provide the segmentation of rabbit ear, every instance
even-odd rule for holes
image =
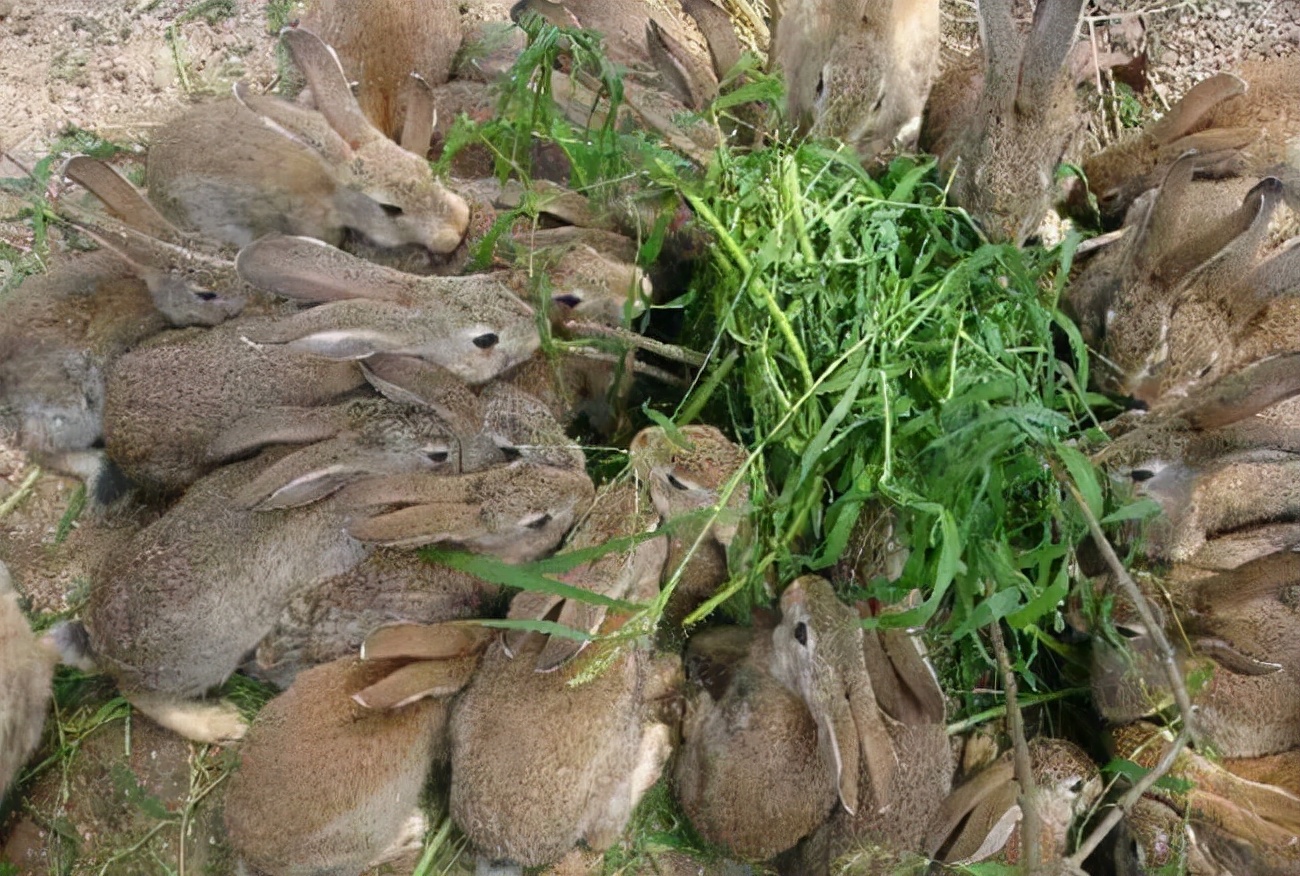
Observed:
[[[386,710],[399,708],[428,697],[447,697],[459,692],[469,681],[478,663],[478,656],[444,660],[422,660],[402,666],[379,681],[352,695],[352,699],[361,707],[373,710]]]
[[[1198,171],[1205,172],[1218,169],[1219,164],[1238,162],[1242,160],[1240,152],[1259,138],[1258,129],[1241,127],[1237,128],[1218,128],[1197,132],[1175,139],[1159,152],[1160,157],[1166,160],[1174,158],[1188,151],[1198,152],[1196,163]],[[1215,176],[1228,175],[1220,170]]]
[[[1016,90],[1016,105],[1031,114],[1047,114],[1052,103],[1053,94],[1062,75],[1062,68],[1069,52],[1077,38],[1080,18],[1086,0],[1039,0],[1035,6],[1033,25],[1023,52],[1023,61],[1019,69],[1019,86]]]
[[[478,431],[484,419],[484,406],[460,379],[442,367],[417,357],[388,354],[371,356],[361,366],[368,382],[378,391],[391,401],[422,406],[431,409],[442,419],[453,426],[458,434]]]
[[[1300,394],[1300,353],[1289,353],[1257,362],[1232,372],[1216,382],[1189,396],[1185,404],[1175,412],[1185,419],[1192,428],[1203,430],[1216,429],[1247,418],[1275,404]]]
[[[1262,661],[1243,653],[1231,643],[1218,638],[1195,637],[1191,639],[1195,652],[1209,658],[1217,664],[1233,674],[1249,677],[1256,677],[1274,674],[1284,669],[1282,664]]]
[[[237,256],[235,265],[240,277],[252,285],[297,300],[315,303],[363,298],[397,302],[409,300],[412,278],[397,271],[360,259],[322,241],[307,237],[274,234],[265,236],[242,248]]]
[[[356,300],[332,302],[320,305],[274,322],[247,327],[243,338],[255,344],[284,345],[290,351],[307,353],[338,361],[361,359],[377,353],[400,351],[406,344],[407,338],[365,325],[378,324],[399,324],[410,317],[408,310],[398,305],[384,302]]]
[[[313,33],[302,28],[287,28],[281,31],[281,36],[295,64],[303,72],[319,110],[333,128],[354,151],[363,144],[383,137],[382,133],[369,122],[352,92],[346,76],[334,50]]]
[[[542,229],[529,229],[529,246],[541,246],[552,240],[552,236],[562,238],[566,235],[580,234],[598,224],[598,220],[590,200],[587,196],[547,180],[533,180],[530,186],[526,187],[514,178],[502,185],[494,200],[496,206],[515,210],[523,205],[525,198],[530,194],[534,197],[538,211],[565,222],[566,226]],[[627,239],[612,232],[605,232],[616,238]]]
[[[1175,249],[1184,239],[1182,224],[1179,220],[1184,208],[1184,199],[1191,184],[1195,168],[1195,152],[1186,152],[1169,166],[1158,188],[1154,199],[1135,230],[1134,264],[1141,271],[1152,272],[1167,254]]]
[[[403,659],[434,660],[478,653],[492,638],[493,632],[490,628],[475,624],[446,622],[433,624],[395,623],[378,627],[367,636],[361,648],[360,659],[369,661]]]
[[[355,521],[347,526],[348,535],[364,543],[392,547],[418,547],[450,542],[459,543],[471,542],[489,533],[485,526],[473,524],[473,506],[438,502],[427,504],[412,505],[392,512],[375,514]]]
[[[556,621],[566,600],[565,596],[557,596],[540,591],[520,591],[511,600],[507,614],[507,619]],[[540,635],[528,630],[518,629],[509,629],[504,632],[503,643],[507,655],[513,658],[521,652],[530,637]]]
[[[1246,291],[1263,304],[1277,298],[1296,293],[1300,288],[1300,238],[1290,240],[1287,246],[1257,266],[1243,284]],[[1282,183],[1278,182],[1280,194]]]
[[[237,501],[245,507],[260,511],[277,510],[302,506],[323,499],[356,480],[370,475],[393,470],[395,454],[385,451],[357,447],[352,438],[337,438],[311,445],[280,460],[263,472],[238,494]],[[444,457],[450,459],[452,454],[444,447],[433,446],[427,449],[426,461]],[[446,462],[431,462],[434,467],[450,472]]]
[[[110,166],[99,160],[84,155],[71,157],[63,167],[63,175],[89,191],[105,204],[111,212],[133,228],[148,235],[167,240],[178,240],[184,235],[152,205],[139,190]]]
[[[1283,589],[1300,583],[1300,555],[1292,551],[1282,551],[1246,563],[1235,569],[1225,571],[1198,582],[1193,589],[1193,608],[1203,616],[1223,615],[1244,604],[1262,598],[1276,597]]]
[[[260,118],[269,129],[315,153],[331,167],[344,167],[353,157],[353,148],[332,128],[327,120],[320,114],[274,97],[253,94],[242,80],[233,86],[233,95],[240,104]]]
[[[1223,101],[1247,91],[1247,83],[1238,76],[1228,73],[1220,73],[1198,82],[1162,117],[1146,127],[1146,132],[1157,144],[1169,144],[1189,134],[1212,111]]]
[[[1015,95],[1020,76],[1022,52],[1022,41],[1017,31],[1013,16],[1011,0],[980,0],[978,7],[980,42],[984,54],[985,74],[983,98],[999,104],[1009,104]],[[1049,4],[1038,3],[1039,9]]]
[[[915,639],[904,630],[864,630],[864,657],[877,701],[882,709],[894,719],[904,724],[913,726],[925,723],[943,723],[946,713],[946,706],[934,672],[922,655]]]
[[[929,839],[931,857],[938,856],[943,849],[943,860],[948,863],[965,864],[977,862],[994,854],[1005,846],[1020,820],[1020,810],[1017,802],[1019,788],[1010,759],[1004,757],[952,791],[942,804]]]
[[[1271,217],[1281,198],[1283,184],[1271,176],[1261,181],[1246,194],[1239,208],[1204,234],[1173,250],[1162,259],[1158,272],[1166,276],[1183,278],[1194,270],[1197,282],[1203,288],[1214,292],[1239,286],[1239,278],[1247,275],[1255,260],[1260,245],[1266,237]],[[1263,303],[1251,295],[1229,295],[1229,303],[1233,305],[1229,328],[1235,328],[1255,313]]]
[[[737,65],[743,52],[735,27],[728,13],[711,0],[683,0],[682,6],[684,11],[696,22],[708,45],[716,78],[720,80]]]
[[[561,625],[594,635],[600,630],[608,611],[607,607],[586,603],[573,599],[565,599],[556,621]],[[557,669],[584,649],[590,643],[558,636],[550,636],[538,657],[536,668],[538,672],[549,672]]]
[[[688,49],[650,17],[646,25],[646,41],[650,57],[655,67],[661,75],[671,94],[692,110],[701,110],[718,92],[718,83],[711,71],[700,67]]]
[[[217,462],[248,454],[252,451],[271,444],[306,444],[334,437],[341,428],[337,408],[332,406],[323,408],[280,407],[269,409],[240,418],[220,433],[208,446],[208,459]]]
[[[429,84],[422,76],[414,72],[408,77],[406,109],[402,132],[401,147],[405,150],[423,158],[427,155],[431,144],[437,117],[433,91]]]

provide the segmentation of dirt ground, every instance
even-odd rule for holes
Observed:
[[[68,125],[86,129],[106,139],[143,148],[151,131],[197,98],[227,92],[236,79],[268,87],[278,74],[271,11],[282,21],[297,16],[291,0],[268,3],[239,0],[0,0],[0,177],[19,177],[47,154]],[[95,707],[81,717],[87,728],[79,772],[69,775],[56,763],[44,769],[23,801],[10,801],[0,812],[0,862],[9,861],[16,873],[176,873],[179,846],[187,848],[189,872],[228,873],[230,864],[219,856],[212,811],[200,805],[225,754],[188,745],[135,718],[126,743],[127,723],[118,712],[95,724]],[[1131,0],[1093,0],[1086,21],[1099,57],[1112,51],[1140,58],[1122,78],[1150,91],[1139,99],[1151,106],[1167,105],[1200,78],[1248,60],[1300,52],[1300,0],[1189,0],[1158,5]],[[97,548],[64,521],[78,482],[39,471],[0,436],[0,558],[9,563],[33,613],[65,613],[83,594]],[[972,44],[975,32],[975,4],[969,0],[944,0],[947,54]],[[16,215],[23,202],[0,190],[0,242],[23,254],[33,246],[30,223]],[[1099,143],[1113,139],[1116,115],[1113,102],[1098,98],[1092,136]],[[162,819],[143,819],[93,802],[123,795]],[[125,843],[149,852],[115,858]]]

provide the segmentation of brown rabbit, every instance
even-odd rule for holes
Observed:
[[[18,604],[18,595],[12,586],[7,567],[0,563],[0,666],[4,666],[0,678],[0,801],[24,763],[39,744],[50,702],[53,671],[61,656],[47,640],[37,640]]]
[[[281,35],[295,62],[305,75],[320,112],[308,111],[275,98],[252,95],[237,87],[237,101],[222,101],[200,106],[163,127],[153,139],[147,169],[149,195],[170,221],[239,247],[271,231],[301,234],[338,244],[345,228],[359,232],[376,245],[390,247],[416,243],[435,253],[448,253],[458,246],[469,223],[466,203],[435,180],[424,157],[402,149],[371,124],[360,109],[335,56],[314,34],[302,29],[288,29]],[[411,134],[412,142],[429,141],[430,137]]]
[[[938,0],[796,0],[783,8],[773,36],[772,59],[784,74],[787,87],[787,110],[793,122],[817,136],[837,137],[854,148],[867,161],[898,144],[906,148],[915,143],[926,98],[938,67],[940,22]]]
[[[921,134],[921,147],[938,155],[942,173],[952,175],[951,197],[978,221],[991,240],[1022,243],[1036,231],[1051,203],[1055,170],[1081,125],[1070,76],[1064,62],[1076,39],[1083,0],[1038,0],[1030,35],[1022,38],[1016,31],[1010,0],[981,0],[979,11],[984,77],[977,97],[966,97],[971,88],[970,65],[959,65],[944,73],[935,84]]]
[[[1300,166],[1296,140],[1300,130],[1300,58],[1280,57],[1247,63],[1239,76],[1225,72],[1205,79],[1188,91],[1163,117],[1149,123],[1129,137],[1086,159],[1082,165],[1089,188],[1096,196],[1104,224],[1117,225],[1137,196],[1158,184],[1168,165],[1189,149],[1198,152],[1198,171],[1212,177],[1277,175],[1281,165]]]
[[[933,825],[928,826],[930,854],[950,863],[969,864],[992,857],[1009,864],[1019,864],[1021,851],[1019,788],[1009,752],[992,765],[978,773],[947,796]],[[1043,863],[1058,863],[1069,852],[1070,830],[1086,816],[1103,791],[1099,770],[1083,750],[1066,740],[1040,737],[1029,741],[1029,754],[1036,787],[1041,832],[1039,846]]]
[[[448,698],[467,682],[478,658],[469,653],[422,665],[420,685],[404,694],[407,701],[391,708],[369,709],[356,702],[365,690],[398,680],[410,667],[393,660],[361,661],[349,656],[303,672],[290,688],[263,708],[240,747],[240,766],[232,775],[224,803],[225,824],[232,844],[242,859],[270,876],[307,876],[320,873],[357,874],[386,860],[403,839],[421,839],[422,829],[410,830],[407,822],[423,823],[418,804],[434,765],[446,762]]]
[[[748,453],[711,426],[687,425],[674,437],[658,426],[645,429],[632,439],[629,450],[639,477],[649,486],[650,496],[668,532],[669,551],[664,580],[678,579],[664,615],[669,625],[678,624],[728,579],[727,549],[735,539],[742,522],[739,516],[748,500],[748,483],[738,483],[716,521],[704,532],[708,520],[685,520],[686,515],[705,513],[719,501],[719,492],[745,464]]]
[[[655,655],[644,641],[608,644],[618,651],[599,655],[591,651],[559,672],[541,673],[534,670],[544,637],[530,633],[513,659],[499,642],[488,649],[472,681],[454,705],[451,722],[452,777],[450,807],[452,817],[482,855],[530,866],[558,860],[579,842],[600,851],[616,843],[639,800],[659,776],[672,750],[672,726],[662,713],[680,685],[681,667],[676,655]],[[572,672],[583,671],[587,654],[607,662],[593,677],[575,685]]]
[[[673,771],[673,785],[681,807],[701,837],[746,860],[764,861],[790,848],[821,825],[837,801],[834,767],[818,746],[818,722],[813,715],[826,705],[806,701],[772,676],[772,629],[759,627],[717,627],[692,636],[687,646],[688,704],[682,730],[683,739]]]
[[[836,719],[824,729],[819,719],[819,741],[828,728],[834,728],[833,739],[858,738],[863,749],[856,780],[845,786],[847,768],[855,758],[844,756],[840,774],[841,804],[821,828],[781,860],[783,872],[821,872],[850,853],[885,862],[900,862],[923,847],[927,831],[951,785],[954,764],[945,726],[945,703],[941,690],[916,641],[902,631],[862,631],[856,610],[840,602],[827,581],[808,575],[794,582],[782,596],[783,619],[774,636],[774,673],[789,686],[791,668],[805,698],[813,691],[813,701],[830,703],[832,712],[844,710],[837,685],[848,690],[848,707],[857,733],[847,732]],[[845,788],[857,786],[858,806],[850,808],[845,800]],[[840,680],[831,685],[825,677],[839,674]],[[826,665],[839,668],[839,673],[826,673]]]
[[[402,97],[411,86],[411,75],[415,74],[431,87],[447,82],[462,39],[461,18],[456,4],[445,0],[385,0],[362,2],[355,0],[313,0],[301,20],[301,25],[320,36],[337,54],[345,75],[355,86],[358,105],[370,122],[388,138],[396,140],[405,115]],[[429,146],[427,139],[422,146],[414,142],[402,145],[422,157]]]

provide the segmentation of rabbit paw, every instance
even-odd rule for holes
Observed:
[[[228,702],[202,702],[156,694],[132,694],[127,697],[135,707],[160,725],[188,739],[203,743],[214,743],[238,740],[246,733],[248,725],[236,707]]]

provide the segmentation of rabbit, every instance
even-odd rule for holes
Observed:
[[[541,343],[529,308],[493,280],[481,277],[425,280],[366,263],[311,239],[268,237],[242,250],[236,265],[255,285],[272,287],[283,294],[327,303],[287,319],[244,319],[201,335],[171,334],[118,359],[107,381],[104,435],[109,456],[141,486],[155,492],[175,492],[211,469],[230,440],[229,430],[237,420],[254,415],[275,417],[275,409],[313,407],[339,400],[365,383],[364,371],[345,359],[408,351],[445,367],[457,379],[484,380],[529,355]],[[193,387],[177,397],[174,380],[193,380]]]
[[[423,624],[483,615],[497,594],[497,586],[467,573],[431,563],[410,552],[381,548],[370,553],[358,566],[296,597],[284,610],[274,630],[258,645],[255,662],[244,670],[284,688],[301,668],[341,657],[356,650],[371,631],[385,623],[408,622]],[[583,453],[555,424],[537,404],[508,387],[490,386],[484,393],[481,429],[497,456],[479,455],[473,463],[462,453],[460,473],[474,472],[505,461],[507,456],[580,473],[584,467]]]
[[[1155,785],[1147,794],[1184,815],[1189,821],[1199,849],[1221,869],[1214,871],[1236,874],[1293,873],[1300,864],[1300,851],[1296,849],[1295,837],[1300,831],[1300,797],[1280,788],[1243,779],[1188,748],[1175,760],[1171,776],[1183,780],[1185,790],[1171,791]],[[1135,723],[1113,731],[1110,739],[1116,755],[1150,770],[1173,742],[1169,732],[1146,723]]]
[[[1033,25],[1027,37],[1017,35],[1010,0],[982,0],[978,7],[983,55],[983,77],[978,95],[966,95],[973,85],[969,65],[958,65],[939,78],[934,85],[920,135],[920,147],[939,156],[940,172],[952,177],[950,197],[977,220],[991,241],[1021,244],[1037,230],[1051,202],[1055,168],[1065,154],[1082,123],[1065,61],[1077,35],[1083,0],[1041,0],[1035,6]]]
[[[1126,814],[1117,831],[1114,849],[1114,863],[1117,876],[1144,876],[1151,873],[1170,872],[1185,873],[1189,876],[1217,876],[1221,871],[1207,858],[1187,820],[1171,806],[1145,795],[1136,801]]]
[[[787,90],[787,109],[790,119],[816,137],[837,137],[856,150],[862,159],[870,161],[897,144],[908,149],[915,142],[925,101],[938,68],[940,24],[939,3],[935,0],[798,0],[783,9],[773,35],[772,60],[784,73]]]
[[[927,829],[951,787],[954,766],[945,726],[945,700],[933,672],[912,637],[900,630],[862,631],[857,611],[839,601],[827,580],[807,575],[795,581],[782,595],[782,621],[773,637],[773,675],[811,702],[830,703],[830,721],[819,720],[819,742],[838,750],[840,803],[817,831],[780,859],[781,872],[825,872],[831,863],[852,854],[883,867],[894,866],[922,848]],[[859,739],[860,758],[839,741]]]
[[[530,633],[512,658],[499,641],[488,648],[473,678],[452,707],[450,815],[481,855],[530,867],[558,860],[579,842],[598,852],[616,843],[640,798],[657,780],[671,753],[674,719],[663,713],[681,685],[681,662],[675,654],[655,654],[643,639],[607,643],[615,651],[589,652],[564,670],[547,673],[534,671],[544,637]],[[574,676],[593,676],[577,684]]]
[[[18,603],[18,594],[13,588],[8,568],[0,562],[0,666],[4,666],[0,678],[0,801],[24,763],[39,745],[51,699],[53,671],[60,658],[59,652],[45,639],[38,639],[30,629]]]
[[[1198,171],[1216,177],[1231,175],[1253,176],[1277,173],[1280,165],[1300,166],[1296,139],[1300,134],[1300,66],[1296,58],[1276,57],[1244,64],[1241,76],[1222,72],[1199,82],[1161,118],[1147,124],[1133,134],[1083,161],[1082,168],[1090,190],[1095,194],[1104,225],[1117,225],[1135,198],[1158,183],[1166,164],[1191,148],[1199,152]]]
[[[91,216],[79,210],[70,211],[66,201],[61,202],[60,209],[71,216],[73,225],[126,260],[146,283],[155,304],[171,326],[216,325],[240,314],[251,291],[238,277],[231,257],[180,231],[159,214],[142,193],[106,163],[86,156],[74,156],[64,164],[62,175],[87,189],[123,221]]]
[[[302,672],[290,688],[264,707],[239,748],[239,767],[233,772],[224,802],[225,825],[232,845],[243,861],[269,876],[321,874],[357,874],[387,859],[393,846],[412,833],[418,843],[424,830],[409,830],[408,821],[423,822],[418,805],[434,765],[445,763],[448,755],[447,722],[449,697],[467,682],[478,660],[472,651],[419,665],[429,668],[414,688],[405,682],[405,701],[388,709],[367,708],[357,701],[368,690],[400,679],[414,665],[391,660],[358,660],[351,655]]]
[[[414,73],[431,88],[447,82],[463,36],[458,6],[445,0],[361,2],[354,0],[314,0],[301,18],[300,25],[315,33],[336,52],[347,80],[357,83],[355,90],[358,106],[372,125],[386,136],[395,140],[405,118],[400,100]],[[428,141],[402,145],[421,158],[430,146]]]
[[[566,552],[607,548],[591,561],[556,575],[563,583],[599,594],[607,599],[624,600],[656,590],[663,573],[668,548],[663,538],[652,538],[636,542],[622,550],[606,547],[615,539],[641,536],[655,531],[661,521],[653,505],[645,500],[640,486],[634,478],[622,477],[604,484],[586,515],[580,520],[566,546]],[[511,602],[508,618],[527,620],[551,619],[562,625],[589,635],[595,635],[606,621],[608,605],[586,602],[537,591],[517,594]],[[536,662],[537,671],[554,671],[586,647],[587,642],[552,636],[541,649]],[[521,631],[509,631],[503,639],[508,652],[519,650],[527,634]]]
[[[665,572],[666,580],[679,579],[663,615],[670,626],[677,626],[688,613],[709,598],[729,578],[727,552],[743,522],[737,518],[748,501],[748,483],[738,483],[716,521],[704,532],[704,521],[681,520],[685,515],[702,513],[719,501],[719,492],[746,463],[748,451],[730,441],[715,427],[688,425],[672,436],[657,426],[644,429],[633,438],[629,450],[639,477],[649,485],[650,498],[668,530],[669,555]]]
[[[1253,560],[1234,570],[1214,573],[1175,565],[1171,582],[1174,614],[1184,633],[1173,641],[1187,641],[1195,653],[1179,650],[1185,673],[1212,669],[1208,682],[1193,695],[1196,726],[1202,738],[1227,757],[1258,757],[1300,747],[1300,700],[1296,697],[1292,675],[1298,660],[1291,645],[1293,626],[1291,591],[1296,574],[1296,556],[1288,551]],[[1170,698],[1160,657],[1150,636],[1126,601],[1115,598],[1116,625],[1123,637],[1124,649],[1104,639],[1093,639],[1092,675],[1094,702],[1111,723],[1125,723],[1146,716]],[[1162,625],[1176,629],[1154,603],[1151,607]],[[1242,714],[1251,714],[1250,722],[1241,721]]]
[[[320,112],[309,111],[271,97],[256,96],[237,86],[235,99],[199,106],[157,131],[147,161],[147,186],[152,200],[173,223],[242,248],[267,232],[288,232],[340,243],[345,228],[353,229],[381,248],[415,243],[439,255],[457,248],[469,223],[466,202],[435,180],[423,154],[413,154],[389,140],[365,118],[333,53],[317,36],[301,28],[284,30],[281,38],[308,82]],[[409,141],[429,143],[431,132],[409,132]]]
[[[672,775],[675,794],[690,822],[703,839],[744,860],[764,861],[788,849],[819,827],[838,800],[833,767],[818,745],[818,723],[813,714],[826,704],[805,700],[774,678],[769,667],[772,661],[772,629],[756,627],[717,627],[692,635],[687,646],[688,698],[680,747]]]
[[[1231,360],[1232,353],[1223,349],[1275,293],[1279,281],[1292,273],[1291,262],[1286,253],[1256,265],[1256,254],[1281,191],[1276,179],[1265,179],[1252,188],[1239,208],[1208,228],[1188,224],[1182,208],[1188,197],[1196,156],[1189,152],[1171,166],[1158,192],[1144,209],[1137,210],[1133,229],[1115,255],[1086,268],[1068,292],[1069,305],[1089,342],[1100,347],[1107,371],[1103,387],[1127,394],[1151,406],[1167,396],[1178,397],[1206,375],[1217,362]],[[1206,325],[1215,325],[1215,331],[1206,333]]]
[[[951,864],[969,864],[995,856],[1006,864],[1019,864],[1021,851],[1019,785],[1016,781],[1009,751],[1004,756],[957,788],[945,799],[934,824],[928,827],[930,855]],[[1037,793],[1035,802],[1040,820],[1039,848],[1042,862],[1058,862],[1067,855],[1071,828],[1087,816],[1103,791],[1100,773],[1093,761],[1077,746],[1067,740],[1038,737],[1027,743]]]
[[[439,484],[420,480],[417,473],[446,467],[446,453],[429,456],[428,447],[444,442],[445,427],[435,414],[412,411],[367,435],[354,435],[323,458],[317,444],[286,454],[276,451],[220,469],[193,485],[161,519],[142,530],[111,556],[93,576],[85,620],[93,652],[139,706],[165,725],[193,738],[214,738],[240,731],[227,721],[187,724],[188,710],[174,701],[195,696],[222,682],[273,627],[288,602],[297,594],[355,567],[366,555],[365,543],[405,540],[424,544],[449,542],[519,561],[535,557],[554,547],[593,491],[585,474],[517,463],[469,475],[438,475]],[[386,479],[382,472],[405,473]]]
[[[532,310],[489,275],[458,277],[416,277],[361,260],[313,238],[269,235],[242,249],[236,263],[241,276],[253,285],[299,301],[324,303],[275,324],[247,332],[251,342],[266,344],[284,344],[334,359],[361,359],[382,351],[420,356],[438,364],[469,384],[481,384],[528,358],[541,344]]]

